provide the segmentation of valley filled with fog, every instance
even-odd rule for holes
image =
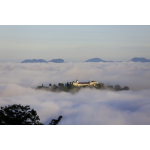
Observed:
[[[28,63],[24,64],[20,63],[0,63],[0,106],[4,106],[13,104],[30,105],[30,107],[36,110],[39,116],[42,123],[47,124],[53,119],[57,119],[61,114],[63,117],[59,124],[62,125],[103,125],[124,124],[122,125],[131,124],[150,124],[150,63],[132,62],[105,62],[93,63],[89,62],[83,63],[50,63]],[[47,86],[51,83],[52,84],[65,83],[75,81],[77,78],[81,82],[88,82],[89,80],[93,80],[106,85],[104,86],[112,85],[114,86],[118,84],[122,87],[127,86],[131,89],[128,91],[116,91],[106,90],[86,89],[82,89],[78,92],[74,94],[66,92],[52,92],[36,90],[36,87],[42,85]]]

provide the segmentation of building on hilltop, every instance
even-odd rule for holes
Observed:
[[[77,79],[75,83],[74,81],[69,83],[75,86],[94,86],[99,83],[95,81],[83,82],[78,82],[78,81]]]

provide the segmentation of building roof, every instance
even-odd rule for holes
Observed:
[[[89,82],[80,82],[77,84],[89,84]]]

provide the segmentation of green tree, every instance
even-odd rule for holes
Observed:
[[[68,89],[70,85],[68,81],[67,84]]]
[[[39,117],[34,109],[30,110],[30,106],[29,105],[23,106],[15,104],[14,105],[10,105],[3,107],[1,107],[0,112],[0,125],[43,125],[40,121],[39,123],[40,118]],[[52,119],[51,123],[48,124],[50,125],[57,125],[60,121],[62,117],[63,116],[59,116],[57,120],[53,119]]]
[[[15,104],[10,106],[10,105],[3,107],[1,107],[0,112],[0,124],[3,125],[41,125],[43,124],[39,122],[40,120],[40,119],[35,110],[34,109],[30,109],[30,106],[29,105],[23,106]]]
[[[68,92],[69,90],[65,85],[63,89],[65,92]]]
[[[129,90],[129,87],[125,86],[125,87],[120,90]]]
[[[48,124],[50,125],[57,125],[60,121],[62,117],[63,116],[59,116],[58,119],[52,119],[51,123]]]
[[[121,90],[121,86],[119,85],[115,85],[114,90],[116,91],[120,91]]]
[[[104,89],[105,86],[104,83],[98,83],[96,86],[97,89]]]
[[[59,83],[58,86],[60,87],[64,87],[64,83]]]

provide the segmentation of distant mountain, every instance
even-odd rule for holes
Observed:
[[[136,57],[134,58],[133,58],[129,61],[138,62],[150,62],[150,60],[149,60],[145,58],[140,58]]]
[[[46,63],[48,62],[42,59],[37,59],[29,60],[31,59],[27,59],[21,62],[22,63]]]
[[[123,62],[121,61],[106,61],[99,58],[93,58],[85,61],[86,62]],[[142,58],[135,57],[130,60],[128,61],[139,62],[150,62],[150,59],[143,58],[141,57]]]
[[[48,62],[60,63],[64,63],[64,60],[62,59],[54,59]]]
[[[114,62],[112,61],[106,61],[99,58],[93,58],[85,61],[86,62]]]
[[[31,59],[27,59],[21,62],[22,63],[49,63],[46,61],[42,59],[37,59],[29,60]],[[64,60],[62,59],[54,59],[50,61],[49,62],[60,63],[64,63]]]

